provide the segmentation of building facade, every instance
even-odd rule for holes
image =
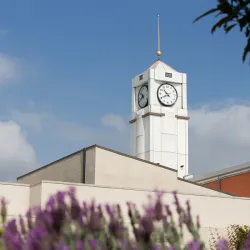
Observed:
[[[228,193],[238,196],[243,197],[250,197],[250,162],[245,163],[228,168],[227,168],[214,172],[205,175],[199,178],[195,178],[190,180],[192,181],[199,184],[213,189],[216,190]]]

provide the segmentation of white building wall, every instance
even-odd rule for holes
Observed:
[[[164,63],[160,62],[156,62],[153,67],[132,79],[132,102],[133,106],[132,119],[135,119],[132,125],[132,131],[136,126],[137,134],[133,132],[132,133],[131,143],[137,145],[132,145],[132,155],[137,157],[143,159],[166,166],[179,171],[178,176],[182,178],[189,173],[188,160],[188,119],[180,119],[176,116],[184,117],[188,117],[187,106],[187,78],[185,73],[179,73]],[[176,88],[178,96],[177,101],[173,107],[165,107],[160,104],[158,100],[157,93],[158,87],[165,82],[172,84]],[[142,109],[138,106],[138,92],[141,86],[146,83],[148,84],[149,94],[149,106]],[[143,118],[143,115],[149,112],[158,114],[158,116],[153,114]],[[172,73],[172,79],[165,76],[165,72]],[[141,75],[143,75],[143,80],[139,80]]]

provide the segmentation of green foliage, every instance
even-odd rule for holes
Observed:
[[[209,10],[195,19],[194,22],[196,22],[204,17],[212,14],[216,14],[215,17],[220,17],[220,20],[215,23],[211,29],[211,33],[213,33],[218,29],[223,27],[226,34],[234,28],[234,27],[238,26],[241,32],[244,32],[247,41],[243,51],[242,60],[245,61],[248,53],[250,53],[250,0],[218,0],[217,7],[216,7]]]
[[[210,250],[217,250],[216,246],[217,242],[219,242],[221,239],[221,237],[219,233],[217,228],[209,228],[210,234],[209,240]],[[214,229],[214,233],[213,231]]]
[[[250,230],[250,227],[245,225],[244,226],[236,225],[231,225],[230,227],[229,225],[227,232],[228,230],[229,242],[230,249],[232,249],[239,250],[244,248],[246,240],[247,240],[248,234]]]

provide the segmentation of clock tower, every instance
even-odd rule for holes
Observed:
[[[146,70],[132,79],[132,120],[130,121],[131,127],[131,139],[132,155],[139,158],[163,165],[170,168],[177,170],[178,177],[183,178],[187,177],[189,173],[188,164],[188,119],[189,121],[187,106],[187,77],[185,73],[179,72],[160,60],[161,53],[160,48],[160,34],[159,15],[158,17],[158,49],[157,53],[158,59],[155,63]]]

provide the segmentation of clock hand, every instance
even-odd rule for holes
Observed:
[[[169,94],[162,96],[161,98],[168,96],[169,98]]]
[[[139,102],[142,98],[143,99],[144,96],[141,94],[140,93],[141,97],[140,99],[139,97]]]
[[[164,89],[164,91],[169,98],[169,95]]]

